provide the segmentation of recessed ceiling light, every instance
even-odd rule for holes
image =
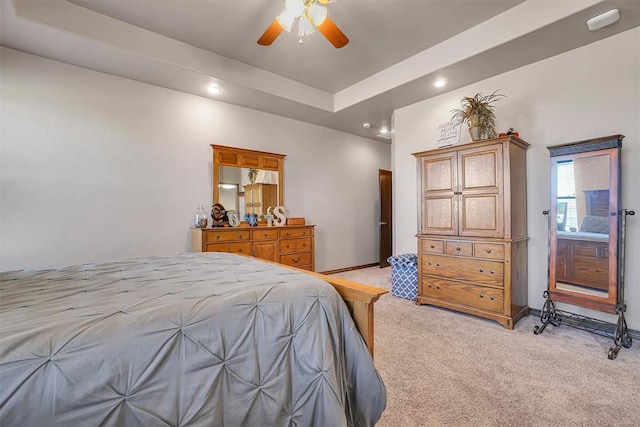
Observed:
[[[442,78],[438,79],[432,84],[437,88],[440,88],[445,86],[447,82],[446,79]]]
[[[367,122],[363,123],[362,126],[363,128],[367,129],[371,128],[371,124]]]
[[[221,89],[216,85],[215,84],[211,84],[209,85],[208,85],[206,89],[207,89],[208,93],[215,95],[219,94],[221,93]]]

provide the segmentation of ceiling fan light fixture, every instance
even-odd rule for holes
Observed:
[[[315,31],[314,27],[310,20],[301,18],[299,22],[298,31],[298,35],[302,37],[303,36],[309,35],[315,32]]]
[[[318,26],[322,24],[325,20],[327,16],[327,8],[323,6],[319,6],[318,4],[314,4],[314,5],[308,8],[308,14],[312,21],[314,25]]]
[[[299,17],[304,13],[305,7],[304,0],[285,0],[285,10],[293,17]]]
[[[288,32],[290,32],[292,27],[295,16],[290,13],[286,8],[285,10],[280,13],[276,18],[277,22],[282,26],[282,28]]]

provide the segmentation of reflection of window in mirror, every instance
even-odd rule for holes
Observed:
[[[572,160],[557,163],[557,179],[558,227],[558,231],[577,231],[578,227],[576,200],[575,180],[574,175],[574,165]],[[563,205],[565,209],[564,213],[560,210]]]

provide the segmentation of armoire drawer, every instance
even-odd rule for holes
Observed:
[[[469,281],[498,286],[503,286],[504,267],[502,263],[495,261],[482,260],[470,258],[464,259],[457,257],[451,257],[439,255],[421,254],[421,261],[422,273],[430,275]]]
[[[495,243],[474,243],[474,256],[477,258],[483,258],[500,260],[504,260],[505,252],[505,247],[503,244]]]
[[[445,241],[445,253],[448,255],[453,255],[471,257],[473,254],[473,242],[453,241]]]
[[[504,297],[504,293],[502,289],[490,288],[468,283],[446,280],[429,276],[423,276],[421,283],[421,295],[432,298],[464,305],[480,309],[499,313],[503,311]]]
[[[422,239],[421,242],[421,252],[433,253],[440,254],[444,253],[444,241],[440,240]]]

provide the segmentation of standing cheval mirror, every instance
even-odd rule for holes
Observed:
[[[623,134],[548,147],[550,154],[550,210],[543,212],[549,215],[549,254],[548,289],[544,294],[546,299],[541,315],[542,326],[535,326],[534,333],[539,335],[549,323],[555,326],[565,324],[613,338],[616,346],[609,350],[609,359],[614,359],[621,347],[630,348],[632,342],[624,317],[626,306],[624,302],[624,232],[626,216],[635,214],[620,207],[621,181],[620,156]],[[553,301],[619,315],[615,331],[605,322],[556,309]]]

